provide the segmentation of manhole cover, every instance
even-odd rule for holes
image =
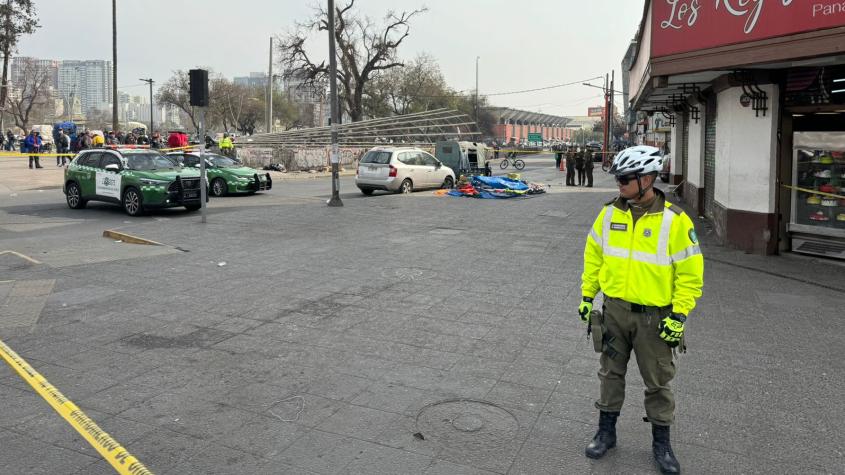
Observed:
[[[463,399],[454,399],[442,401],[425,406],[419,412],[416,418],[416,430],[428,440],[454,451],[473,450],[497,450],[507,448],[518,434],[519,423],[512,413],[492,403],[483,401]]]

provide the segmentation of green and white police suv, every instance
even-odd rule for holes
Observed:
[[[260,191],[272,189],[272,180],[269,174],[265,172],[261,173],[252,168],[244,166],[240,163],[228,157],[211,153],[206,153],[206,171],[211,195],[217,197],[224,196],[228,194],[250,194]],[[186,168],[199,167],[199,152],[173,152],[167,156],[175,159]]]
[[[189,212],[201,208],[200,171],[194,168],[183,168],[158,151],[146,149],[89,149],[79,153],[65,170],[63,188],[68,206],[73,209],[83,209],[88,201],[100,201],[120,204],[129,216],[140,216],[147,208],[163,208],[184,206]]]

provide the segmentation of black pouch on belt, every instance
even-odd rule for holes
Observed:
[[[604,337],[604,327],[605,329],[603,314],[600,310],[593,310],[590,315],[590,321],[592,338],[595,352],[600,353],[603,351]]]

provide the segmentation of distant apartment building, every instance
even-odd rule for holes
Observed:
[[[234,84],[243,86],[252,87],[267,87],[267,74],[263,72],[250,72],[248,76],[236,77],[233,80]]]
[[[20,87],[26,80],[26,69],[29,64],[34,65],[37,70],[46,72],[49,77],[49,85],[54,89],[58,89],[58,77],[60,61],[45,59],[41,59],[30,57],[17,57],[13,59],[10,70],[10,81],[13,87]]]
[[[302,76],[294,74],[284,73],[283,89],[289,101],[290,101],[298,107],[302,121],[303,127],[318,127],[328,125],[328,118],[330,115],[330,108],[328,107],[326,90],[328,86],[326,81],[318,81],[315,85],[308,84]]]
[[[58,89],[64,100],[68,103],[79,101],[83,114],[95,110],[108,110],[112,102],[112,65],[110,61],[98,60],[66,60],[60,62],[58,69]]]

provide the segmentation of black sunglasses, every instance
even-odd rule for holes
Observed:
[[[619,176],[615,176],[615,179],[617,183],[624,186],[637,179],[637,175],[635,174],[630,174],[632,175]]]

